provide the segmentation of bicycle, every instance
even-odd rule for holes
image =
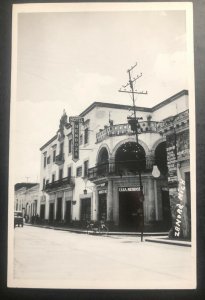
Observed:
[[[99,224],[98,229],[99,233],[106,233],[107,234],[109,230],[104,221],[102,219]]]
[[[90,231],[91,232],[97,234],[101,234],[105,233],[107,234],[109,230],[104,221],[101,220],[100,222],[93,222],[95,221],[88,222],[87,227],[87,233],[88,235]]]
[[[98,231],[97,230],[97,228],[95,226],[95,222],[91,221],[89,221],[91,222],[87,221],[87,225],[86,230],[87,228],[87,234],[89,234],[89,231],[94,232]]]

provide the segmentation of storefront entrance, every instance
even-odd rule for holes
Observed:
[[[62,198],[58,198],[57,201],[57,205],[56,218],[57,223],[58,222],[62,220]]]
[[[99,191],[98,198],[98,220],[104,220],[104,222],[107,218],[107,193],[106,193],[103,191]]]
[[[40,219],[43,220],[45,219],[45,204],[41,204],[40,209]]]
[[[65,214],[65,221],[66,223],[70,223],[71,219],[71,201],[66,201]]]
[[[136,231],[140,230],[140,218],[139,213],[141,206],[140,200],[139,197],[139,192],[134,190],[136,189],[134,188],[120,188],[119,191],[119,226],[120,230],[125,231]]]
[[[91,198],[85,198],[81,199],[81,219],[82,221],[91,220]]]
[[[53,222],[54,218],[54,203],[50,203],[49,208],[49,222]]]

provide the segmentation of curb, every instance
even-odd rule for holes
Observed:
[[[185,241],[170,240],[164,238],[168,236],[168,232],[146,232],[142,234],[145,238],[145,241],[148,242],[165,244],[181,246],[187,247],[191,247],[191,242]],[[27,222],[26,226],[40,227],[43,228],[56,230],[63,231],[68,231],[73,233],[84,234],[88,234],[87,230],[76,229],[59,227],[51,226],[47,225],[43,225],[29,224]],[[141,236],[141,232],[109,232],[104,235],[109,236],[115,235],[123,236]],[[97,233],[93,232],[89,232],[89,235],[98,235]],[[103,235],[105,234],[100,234]]]
[[[27,223],[24,225],[29,226],[38,227],[50,229],[63,231],[67,231],[82,234],[87,234],[87,230],[79,229],[68,228],[45,225],[29,224]],[[111,232],[106,233],[106,235],[113,235],[130,236],[141,236],[141,232],[115,232],[109,231]],[[144,238],[146,236],[168,236],[168,232],[144,232],[143,234]],[[93,234],[91,233],[89,232],[89,234]],[[95,232],[94,234],[96,234]]]
[[[191,247],[191,242],[183,241],[170,240],[166,240],[162,238],[146,238],[145,241],[149,242],[158,243],[165,244],[174,245],[187,247]]]

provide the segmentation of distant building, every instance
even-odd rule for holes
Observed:
[[[22,211],[24,216],[28,222],[31,222],[32,218],[32,217],[37,215],[37,206],[39,202],[39,184],[37,183],[17,183],[15,186],[15,193],[14,210]]]
[[[127,120],[132,112],[132,106],[99,102],[95,102],[79,115],[80,122],[74,119],[69,121],[65,112],[61,118],[59,128],[56,135],[41,147],[40,201],[38,207],[40,218],[46,222],[56,222],[69,224],[74,221],[96,220],[105,219],[121,230],[139,231],[142,217],[142,200],[143,204],[145,230],[169,230],[172,226],[172,236],[175,236],[174,227],[179,228],[177,235],[190,238],[190,179],[188,91],[184,90],[151,108],[136,107],[138,117],[144,118],[139,121],[139,145],[136,145],[136,139],[135,134]],[[176,195],[179,182],[179,172],[186,182],[186,190],[183,194],[184,207],[181,211],[182,221],[175,227],[175,221],[178,215],[176,207],[178,199]],[[153,166],[157,166],[160,172],[160,176],[156,178],[152,176]],[[144,199],[139,190],[139,169],[141,174]]]

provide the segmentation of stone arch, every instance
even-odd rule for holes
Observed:
[[[151,151],[154,155],[156,149],[159,144],[166,141],[166,137],[161,137],[163,138],[158,139],[153,145],[151,149]]]
[[[99,160],[100,153],[101,153],[103,149],[106,149],[108,153],[108,161],[109,161],[111,153],[109,148],[107,144],[103,143],[99,148],[97,152],[96,159],[96,164],[98,164]]]
[[[134,137],[130,137],[130,138],[125,139],[116,144],[112,151],[111,156],[110,154],[110,158],[113,162],[115,160],[115,156],[117,151],[119,147],[125,143],[130,142],[135,142],[136,144],[136,139]],[[149,149],[147,145],[142,140],[138,140],[139,144],[143,147],[144,150],[146,155],[148,155],[149,151]]]
[[[162,138],[158,140],[154,143],[154,144],[152,148],[153,159],[153,163],[157,165],[160,172],[162,174],[166,176],[168,171],[167,160],[166,143],[166,138]]]
[[[163,142],[167,140],[166,139],[165,137],[158,139],[149,150],[146,154],[147,168],[148,169],[150,169],[151,170],[153,166],[155,159],[155,151],[158,145]]]

